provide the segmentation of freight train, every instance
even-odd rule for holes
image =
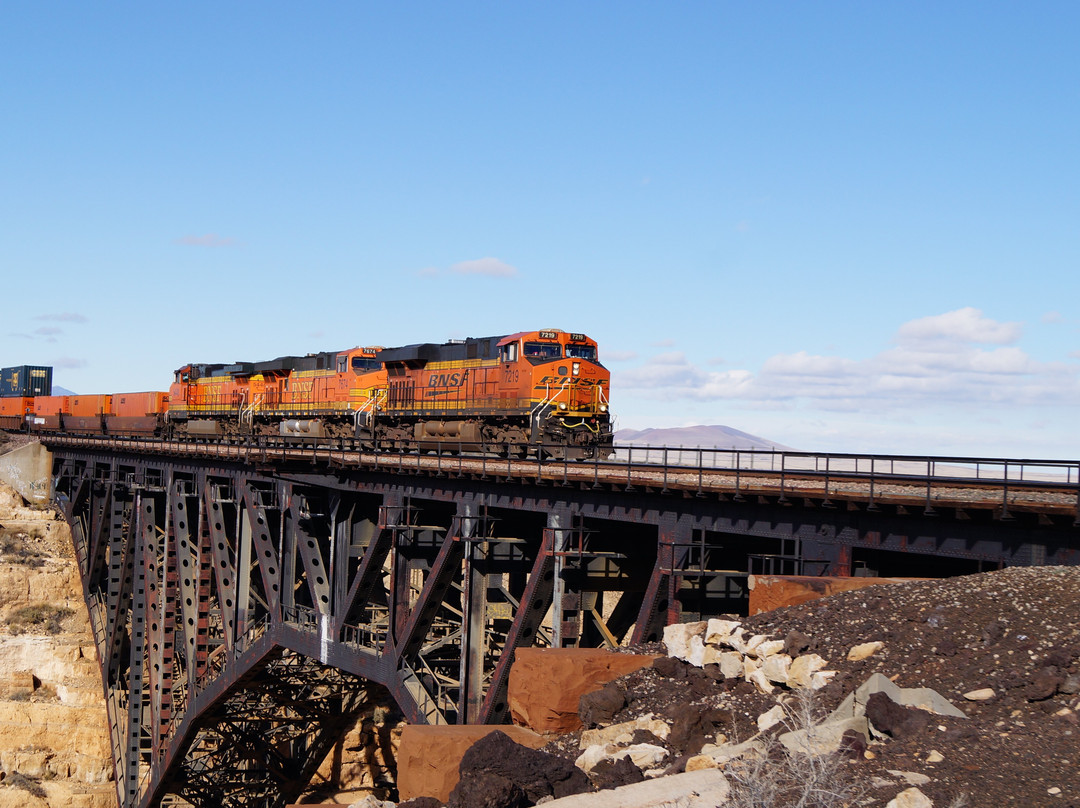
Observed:
[[[189,364],[176,370],[169,391],[51,396],[51,369],[27,366],[0,370],[0,428],[91,435],[136,436],[215,441],[243,440],[255,436],[289,441],[356,440],[365,448],[380,450],[478,452],[518,457],[543,455],[579,459],[608,457],[612,450],[612,422],[609,410],[610,373],[599,361],[597,343],[583,334],[551,329],[436,344],[424,343],[391,348],[376,346],[234,364]]]

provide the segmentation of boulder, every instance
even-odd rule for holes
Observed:
[[[884,643],[880,641],[874,641],[853,646],[848,652],[847,657],[847,661],[860,661],[869,658],[884,647]]]
[[[703,641],[707,627],[707,622],[700,621],[691,623],[673,624],[666,626],[663,631],[663,641],[669,656],[688,662],[693,651],[691,643],[694,638]]]
[[[585,773],[564,758],[516,743],[505,733],[497,731],[487,734],[464,753],[459,766],[460,779],[447,801],[450,808],[480,808],[488,804],[495,808],[508,808],[519,803],[514,802],[515,790],[519,789],[525,800],[521,805],[533,805],[547,798],[558,798],[590,790],[591,784]],[[485,790],[478,787],[478,782],[489,787],[496,796],[487,796]]]
[[[496,731],[502,732],[521,745],[537,750],[547,742],[543,737],[525,728],[505,725],[408,725],[403,728],[398,755],[398,789],[402,801],[421,796],[434,797],[445,803],[459,779],[459,765],[466,752],[479,740]]]
[[[844,745],[844,735],[852,730],[862,736],[866,742],[870,740],[866,717],[842,719],[832,718],[811,727],[784,733],[779,736],[779,741],[789,752],[813,756],[829,754],[840,750]]]
[[[886,808],[933,808],[933,802],[922,792],[917,788],[913,787],[900,792],[894,799],[887,803]]]
[[[894,702],[885,692],[879,691],[871,694],[865,706],[865,714],[876,730],[884,733],[895,739],[907,738],[920,733],[930,724],[930,713],[921,709],[903,706]]]
[[[794,687],[811,688],[813,674],[824,669],[828,663],[820,656],[816,654],[806,654],[794,658],[788,670],[789,684]]]
[[[545,803],[548,808],[654,808],[676,805],[682,808],[713,808],[727,804],[730,786],[721,770],[714,768],[704,768],[603,791],[566,797]]]
[[[653,718],[651,713],[631,721],[613,725],[600,729],[585,730],[582,734],[579,748],[583,749],[596,744],[604,745],[611,744],[628,744],[633,742],[634,733],[640,730],[649,732],[662,740],[666,740],[670,736],[671,728],[663,721]]]
[[[583,726],[578,713],[580,699],[583,694],[598,690],[615,679],[653,663],[658,655],[622,654],[601,649],[571,648],[566,649],[538,648],[517,648],[508,681],[508,705],[513,722],[543,734],[559,734],[579,729]]]

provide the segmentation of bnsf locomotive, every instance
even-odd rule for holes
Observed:
[[[367,448],[406,451],[450,451],[498,453],[514,457],[539,454],[580,459],[610,455],[613,433],[608,408],[610,374],[599,362],[596,342],[583,334],[551,329],[501,336],[389,348],[378,346],[236,364],[189,364],[176,371],[170,391],[81,396],[38,395],[42,390],[6,383],[8,371],[44,370],[30,367],[0,371],[0,427],[42,432],[228,440],[257,436],[310,440],[350,438]]]

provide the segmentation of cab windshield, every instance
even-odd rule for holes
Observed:
[[[381,370],[381,362],[377,359],[358,356],[353,356],[351,362],[353,371],[358,374],[374,370]]]
[[[562,358],[561,344],[555,343],[525,342],[524,347],[524,356],[533,358],[554,359]]]
[[[581,345],[569,344],[566,348],[567,357],[583,359],[589,361],[595,362],[597,354],[595,346],[587,345]]]

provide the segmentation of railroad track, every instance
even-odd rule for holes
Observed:
[[[673,495],[742,499],[764,497],[783,502],[868,509],[886,505],[932,512],[937,508],[996,510],[1001,517],[1011,511],[1077,516],[1080,512],[1080,463],[1062,461],[884,455],[847,455],[751,451],[619,448],[614,459],[578,462],[559,459],[520,459],[452,453],[408,453],[367,451],[347,441],[300,444],[262,439],[233,443],[62,435],[50,435],[40,438],[44,445],[129,453],[212,458],[227,462],[274,466],[317,465],[385,472],[486,479],[666,493]]]

